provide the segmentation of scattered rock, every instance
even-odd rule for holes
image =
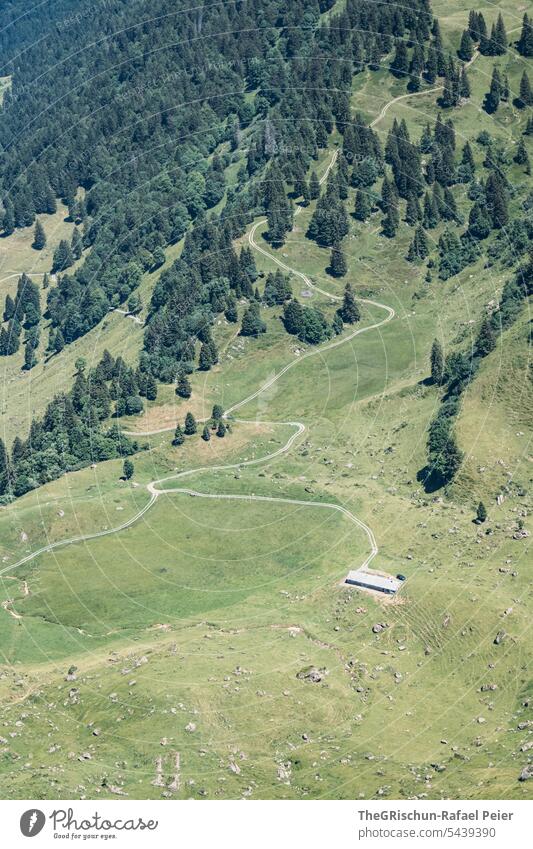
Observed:
[[[313,666],[300,671],[296,676],[298,679],[313,683],[319,683],[328,672],[327,669],[323,668],[319,669]]]
[[[533,762],[525,766],[522,770],[519,776],[518,781],[523,782],[533,778]]]

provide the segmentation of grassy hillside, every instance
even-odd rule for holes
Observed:
[[[531,799],[533,782],[517,781],[529,758],[531,620],[529,442],[533,415],[529,303],[501,337],[462,396],[456,434],[465,459],[447,492],[426,493],[417,476],[426,463],[427,428],[441,405],[442,390],[428,382],[430,345],[437,336],[447,351],[464,349],[512,273],[497,261],[489,267],[484,256],[447,282],[404,260],[413,231],[403,221],[395,240],[382,236],[379,212],[363,225],[352,218],[345,248],[355,294],[393,308],[392,321],[348,340],[348,327],[334,349],[307,346],[283,330],[280,306],[261,310],[268,330],[256,340],[237,336],[239,326],[220,318],[213,328],[221,360],[212,370],[192,374],[192,398],[182,401],[165,385],[142,416],[124,420],[124,428],[143,433],[132,482],[120,480],[122,462],[115,460],[69,474],[0,509],[0,693],[2,716],[0,791],[6,798],[414,798]],[[17,434],[30,412],[42,410],[50,394],[69,385],[78,355],[95,363],[105,347],[133,362],[141,346],[142,328],[122,315],[112,312],[98,327],[23,378],[16,361],[5,368],[5,431]],[[394,118],[404,118],[414,139],[439,110],[434,92],[391,103],[406,87],[384,72],[364,72],[355,78],[351,104],[372,120],[383,139]],[[315,203],[300,212],[283,248],[271,249],[261,224],[254,239],[271,257],[256,252],[260,292],[277,259],[336,297],[345,284],[326,273],[330,252],[304,237]],[[477,56],[470,70],[473,98],[452,113],[459,142],[471,140],[478,165],[484,154],[473,142],[483,128],[513,146],[525,128],[526,112],[504,105],[494,118],[479,109],[495,60]],[[342,585],[343,577],[369,554],[369,538],[343,514],[318,504],[340,505],[373,529],[380,550],[372,567],[408,578],[393,601]],[[197,435],[172,448],[172,429],[191,409],[200,420],[209,417],[214,402],[228,408],[255,392],[291,362],[294,366],[236,412],[231,434],[204,442]],[[188,488],[201,494],[251,496],[239,501],[169,491],[161,495],[139,521],[123,531],[43,553],[18,567],[18,561],[52,542],[111,529],[134,517],[149,501],[148,483],[191,470],[191,475],[164,482],[168,490]],[[472,3],[434,3],[446,42],[456,47]],[[293,294],[332,317],[338,303],[291,275]],[[507,2],[481,7],[490,23],[501,8],[509,31],[519,25],[522,11]],[[525,62],[511,51],[500,61],[515,89]],[[15,271],[33,258],[8,237],[3,241]],[[361,303],[363,329],[384,319],[384,307]],[[320,177],[338,146],[335,135],[315,166]],[[147,275],[140,286],[145,306],[157,275]],[[487,505],[487,522],[474,523],[479,500]],[[452,187],[459,208],[466,208],[464,185]],[[511,175],[519,186],[531,179],[512,165]],[[306,429],[286,450],[298,421]],[[350,187],[346,209],[353,211],[355,191]],[[167,250],[167,268],[182,247]],[[436,242],[444,226],[430,233]]]

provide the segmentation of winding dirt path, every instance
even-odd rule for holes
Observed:
[[[436,93],[444,89],[444,85],[442,84],[435,87],[401,95],[389,101],[384,105],[379,114],[370,124],[370,128],[374,128],[385,116],[389,109],[395,104],[404,100],[429,94]],[[463,65],[467,70],[480,54],[478,50],[475,50],[471,59]]]
[[[294,443],[306,431],[306,425],[297,421],[281,422],[262,422],[271,425],[294,427],[294,431],[285,444],[275,451],[259,458],[231,464],[193,468],[170,476],[152,481],[146,485],[151,498],[140,511],[118,527],[102,531],[58,541],[44,546],[1,571],[0,576],[17,568],[43,554],[68,545],[95,540],[127,529],[144,516],[161,495],[186,494],[193,497],[230,500],[254,501],[291,504],[304,507],[313,507],[338,511],[365,533],[369,542],[370,550],[361,567],[367,567],[379,551],[373,530],[344,506],[333,502],[311,501],[278,497],[249,495],[204,493],[185,487],[163,487],[166,483],[204,472],[229,470],[265,463],[288,452]],[[303,360],[315,356],[319,356],[350,341],[360,334],[375,330],[391,321],[396,312],[388,305],[368,299],[358,299],[362,302],[383,310],[387,313],[382,320],[361,328],[354,329],[343,337],[308,351],[299,358],[291,361],[257,390],[225,411],[224,416],[238,422],[252,424],[257,423],[233,418],[233,413],[258,397],[266,391]],[[306,285],[335,301],[343,300],[338,296],[327,292],[314,284],[306,274],[290,267],[255,241],[256,230],[265,223],[267,219],[261,219],[253,225],[248,235],[249,244],[255,250],[267,257],[281,268],[303,280]],[[339,156],[336,150],[319,182],[324,183]],[[175,429],[171,427],[152,432],[157,433]],[[294,215],[302,211],[300,206]],[[136,435],[151,435],[146,432]]]

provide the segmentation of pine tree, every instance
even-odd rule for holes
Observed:
[[[524,14],[523,18],[521,35],[517,43],[517,47],[518,51],[522,56],[530,58],[533,57],[533,29],[530,18],[527,14]]]
[[[9,481],[10,476],[9,459],[8,453],[6,449],[4,441],[0,437],[0,495],[4,495],[9,486],[10,480]]]
[[[418,200],[415,193],[410,193],[407,199],[405,221],[410,225],[414,225],[422,218],[422,214]]]
[[[210,430],[208,425],[206,424],[203,429],[202,432],[202,439],[207,442],[211,439],[211,435]]]
[[[224,410],[222,406],[218,404],[215,404],[212,409],[212,420],[215,422],[223,418],[224,412]]]
[[[330,259],[329,273],[333,276],[339,278],[346,275],[348,269],[344,253],[339,245],[335,245],[332,249]]]
[[[430,358],[431,374],[431,380],[436,385],[440,385],[444,382],[445,370],[443,351],[442,346],[439,340],[435,339],[432,345]]]
[[[477,355],[482,357],[486,356],[496,348],[496,337],[491,323],[488,318],[484,318],[481,324],[477,337],[475,349]]]
[[[471,60],[473,55],[474,49],[474,45],[470,34],[468,30],[464,30],[462,34],[460,45],[458,52],[459,57],[462,61],[467,62]]]
[[[204,371],[209,371],[213,364],[214,364],[211,347],[209,343],[203,343],[200,349],[198,366],[199,370]]]
[[[385,217],[382,221],[383,234],[390,238],[394,237],[399,226],[398,195],[395,185],[390,183],[385,175],[382,186],[382,207],[385,213]]]
[[[371,211],[371,205],[368,192],[361,189],[358,189],[356,193],[354,215],[357,220],[364,222],[370,217]]]
[[[70,245],[66,240],[61,240],[53,256],[52,273],[61,272],[65,270],[73,264],[74,259]]]
[[[262,320],[260,312],[260,305],[256,300],[248,306],[243,315],[241,325],[240,335],[256,337],[262,333],[266,332],[266,323]]]
[[[27,371],[31,370],[37,363],[37,358],[35,353],[35,349],[33,345],[29,339],[25,345],[24,368]]]
[[[149,374],[146,379],[145,394],[146,398],[151,401],[156,400],[158,392],[157,384],[153,376]]]
[[[491,43],[488,37],[488,33],[486,23],[483,14],[479,12],[477,20],[479,47],[479,49],[482,55],[491,55]]]
[[[487,518],[487,511],[484,503],[480,501],[477,507],[476,516],[476,521],[479,523],[484,523]]]
[[[190,398],[192,392],[191,385],[187,376],[185,372],[180,372],[178,377],[176,389],[175,391],[177,395],[185,399]]]
[[[505,27],[501,13],[498,16],[497,21],[491,33],[491,39],[493,55],[504,55],[507,50],[508,41]]]
[[[182,429],[179,423],[176,427],[173,440],[172,441],[172,446],[179,446],[183,444],[185,440],[185,437]]]
[[[427,59],[426,60],[424,74],[426,80],[429,84],[433,84],[436,80],[438,69],[437,53],[433,45],[430,45],[428,49]]]
[[[197,431],[197,423],[195,418],[189,410],[186,415],[185,420],[185,424],[184,431],[185,435],[194,435]]]
[[[509,79],[507,74],[505,74],[502,81],[501,96],[501,100],[507,102],[509,101],[510,91]]]
[[[515,163],[522,165],[529,164],[529,159],[526,147],[523,139],[520,139],[517,148],[514,158]]]
[[[133,477],[134,473],[134,465],[132,461],[128,459],[125,459],[123,465],[123,476],[125,480],[129,480]]]
[[[440,216],[439,212],[433,197],[426,191],[424,198],[424,206],[422,223],[425,230],[434,228],[437,226]]]
[[[476,239],[483,239],[487,237],[491,230],[491,221],[483,204],[477,202],[470,208],[469,217],[468,234]]]
[[[466,99],[470,97],[471,93],[471,89],[466,69],[463,65],[461,71],[459,83],[459,94],[461,98]]]
[[[508,205],[508,193],[504,182],[498,172],[492,172],[487,181],[485,190],[487,201],[487,209],[489,213],[493,227],[498,229],[506,226],[509,220]]]
[[[527,106],[533,105],[533,96],[529,79],[527,72],[524,70],[520,81],[519,92],[519,96],[516,101],[516,105],[520,108],[524,108]]]
[[[422,261],[429,255],[429,244],[426,233],[422,227],[417,227],[412,241],[409,247],[407,255],[407,260],[411,262],[417,262]]]
[[[344,323],[351,324],[358,322],[361,317],[360,311],[354,296],[350,283],[347,283],[345,287],[342,306],[339,308],[338,313]]]
[[[54,340],[54,347],[53,349],[56,354],[58,354],[63,350],[65,346],[65,342],[64,337],[60,329],[58,328],[55,335]]]
[[[283,316],[284,325],[287,332],[292,335],[299,335],[302,331],[304,325],[303,308],[297,299],[295,297],[284,305]]]
[[[225,424],[221,419],[218,424],[218,425],[216,433],[217,437],[221,438],[225,437],[226,433],[226,426]]]
[[[5,208],[2,223],[3,231],[5,236],[9,236],[14,232],[15,228],[15,222],[14,209],[12,203],[6,201]]]
[[[498,68],[494,66],[493,70],[489,92],[485,96],[484,107],[487,112],[491,114],[497,111],[500,101],[502,88],[501,77]]]
[[[237,300],[234,294],[230,293],[227,297],[226,302],[225,314],[225,318],[231,323],[237,323],[238,319],[238,307]]]
[[[34,230],[34,237],[32,247],[37,250],[41,250],[45,247],[46,243],[46,235],[43,227],[39,220],[36,220]]]
[[[390,66],[391,73],[398,77],[403,77],[407,75],[409,65],[407,49],[405,42],[400,38],[396,43],[396,51]]]
[[[313,171],[310,178],[309,185],[309,196],[311,200],[315,200],[319,198],[320,194],[320,186],[317,174]]]
[[[76,261],[81,258],[83,249],[83,243],[82,239],[81,234],[77,227],[74,227],[71,240],[71,247],[72,255]]]
[[[15,302],[11,296],[12,295],[6,294],[5,305],[3,315],[3,321],[10,321],[13,317],[15,313],[16,309]]]

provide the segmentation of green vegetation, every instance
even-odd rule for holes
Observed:
[[[128,798],[531,798],[533,781],[517,781],[530,756],[526,733],[533,686],[524,659],[531,651],[528,546],[531,523],[527,442],[533,423],[529,307],[533,281],[530,88],[526,62],[533,54],[530,18],[517,19],[513,4],[432,3],[391,10],[388,3],[255,0],[225,8],[221,41],[219,9],[184,13],[113,44],[130,71],[121,76],[103,47],[69,65],[69,46],[108,25],[126,31],[131,13],[116,3],[65,30],[53,49],[68,67],[57,94],[100,71],[72,103],[43,120],[49,133],[91,110],[102,116],[44,154],[36,132],[7,150],[0,177],[20,177],[3,210],[6,286],[0,345],[6,385],[3,416],[9,429],[0,451],[0,585],[0,699],[5,738],[0,787],[5,797]],[[341,584],[370,553],[368,534],[350,516],[372,528],[379,550],[371,566],[407,578],[392,602]],[[31,72],[24,64],[0,114],[0,138],[6,141],[30,110]],[[5,58],[26,47],[36,67],[47,67],[35,38],[36,15],[22,17]],[[161,47],[183,29],[187,39],[170,57]],[[58,81],[52,70],[34,97],[45,100]],[[210,73],[196,70],[200,35]],[[31,266],[58,276],[41,282]],[[86,541],[52,548],[56,542],[87,536]],[[175,111],[185,90],[192,105]],[[168,7],[159,0],[149,18]]]

